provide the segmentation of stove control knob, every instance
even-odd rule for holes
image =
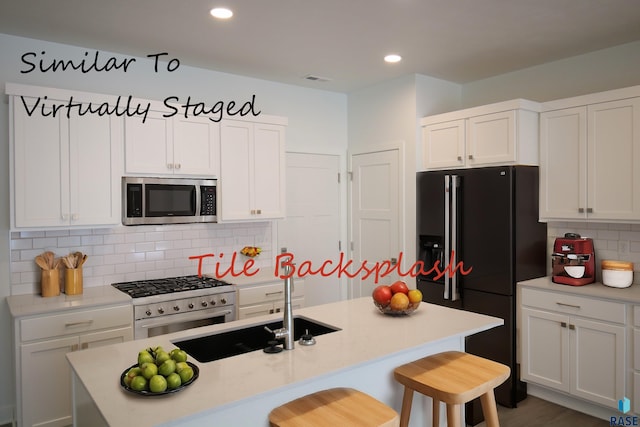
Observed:
[[[193,303],[189,303],[188,305],[189,309],[193,309],[194,308],[194,304]]]
[[[213,298],[210,302],[211,305],[214,306],[216,305],[216,302]]]
[[[225,297],[222,297],[220,300],[222,304],[226,304],[227,302]]]
[[[164,312],[164,310],[161,306],[159,309],[158,307],[158,312],[159,314],[163,314]]]
[[[201,303],[202,307],[207,307],[208,305],[208,303],[207,302],[203,300]]]
[[[145,313],[147,316],[151,316],[152,313],[150,309],[147,309]]]
[[[176,305],[173,307],[174,311],[180,311],[180,307],[177,305]]]

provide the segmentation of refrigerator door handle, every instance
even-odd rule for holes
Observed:
[[[452,175],[451,180],[451,243],[450,245],[452,254],[457,254],[457,244],[458,240],[457,235],[457,219],[458,217],[457,194],[459,183],[459,177],[456,175]],[[451,301],[457,301],[459,297],[457,276],[454,272],[452,275],[453,268],[449,273],[451,276]],[[449,266],[449,260],[445,266]],[[455,261],[455,257],[454,259],[450,261]]]
[[[440,269],[445,269],[449,262],[450,244],[450,199],[451,179],[450,175],[445,175],[444,178],[444,265],[440,265]],[[443,277],[444,281],[444,300],[450,300],[450,280],[445,273]]]

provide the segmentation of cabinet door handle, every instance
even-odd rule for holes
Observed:
[[[255,212],[259,215],[261,214],[261,209],[259,209]]]
[[[578,211],[580,213],[584,213],[584,208],[579,208]]]
[[[567,323],[565,322],[561,322],[560,325],[561,323],[561,327],[565,328],[567,327]]]
[[[62,220],[67,221],[69,217],[69,215],[67,214],[62,214],[61,216]]]
[[[560,302],[556,302],[556,304],[561,306],[573,308],[580,309],[581,307],[582,306],[570,304]]]
[[[593,213],[593,208],[587,208],[587,213]]]
[[[169,163],[168,165],[167,163],[167,168],[169,169],[173,169],[173,164]]]
[[[256,213],[257,212],[253,209],[249,211],[251,212],[250,213],[251,215],[255,215]]]
[[[81,348],[82,349],[88,349],[89,345],[87,342],[83,342],[85,343],[82,343]]]
[[[180,163],[176,163],[178,164],[175,164],[175,169],[179,169],[181,168],[181,164]]]
[[[462,156],[457,156],[457,160],[460,161],[462,161]]]
[[[280,291],[268,292],[265,293],[265,296],[269,296],[282,294],[283,292],[281,289]]]
[[[79,219],[79,215],[77,214],[72,214],[71,216],[71,220],[75,221]]]
[[[468,158],[469,160],[473,160],[474,158],[475,157],[471,154],[467,156],[469,157]]]
[[[74,344],[71,346],[71,350],[73,351],[77,351],[79,347],[78,344]]]
[[[575,330],[575,325],[571,324],[569,326],[570,331],[571,330]]]
[[[87,321],[82,321],[66,323],[65,326],[65,328],[80,326],[84,325],[88,326],[88,325],[92,324],[93,320],[85,320]]]

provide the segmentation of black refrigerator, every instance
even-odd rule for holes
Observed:
[[[518,402],[526,397],[526,384],[519,381],[519,368],[516,362],[516,282],[546,275],[546,249],[547,233],[546,224],[538,222],[538,168],[534,166],[506,166],[453,170],[417,172],[417,257],[425,266],[417,277],[417,286],[423,294],[423,301],[498,317],[504,319],[504,326],[470,336],[466,341],[466,352],[503,363],[511,368],[511,377],[495,391],[497,403],[507,407],[516,407]],[[475,425],[483,420],[479,399],[466,406],[466,424]],[[448,267],[455,272],[437,278]]]

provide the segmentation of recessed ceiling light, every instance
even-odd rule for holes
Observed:
[[[214,17],[220,19],[228,19],[232,17],[233,13],[230,9],[219,7],[220,8],[215,8],[211,9],[210,14]]]
[[[394,54],[389,54],[384,57],[384,61],[389,63],[393,63],[400,62],[402,58],[401,57],[400,55]]]

